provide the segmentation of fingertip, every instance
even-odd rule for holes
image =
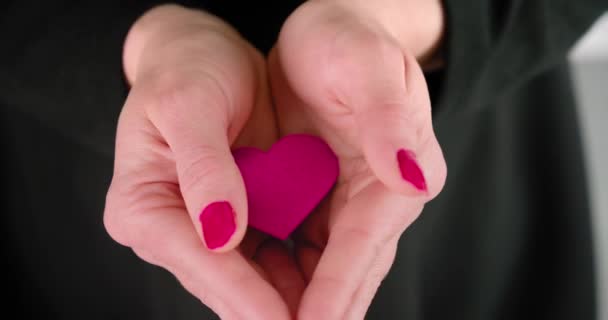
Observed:
[[[201,226],[202,239],[205,245],[210,251],[219,253],[229,251],[237,247],[244,237],[246,229],[246,220],[244,224],[229,201],[217,201],[209,204],[203,209],[199,216],[199,222]]]
[[[362,150],[371,170],[382,183],[390,190],[409,197],[419,197],[425,201],[429,201],[438,195],[446,182],[447,166],[440,145],[431,129],[410,130],[385,130],[369,128],[362,139]],[[421,130],[425,133],[416,133]]]
[[[429,194],[428,193],[427,183],[423,172],[421,168],[416,159],[416,154],[411,150],[402,148],[398,150],[396,155],[399,171],[402,179],[410,184],[418,191],[425,194]]]
[[[364,148],[364,152],[366,159],[369,164],[371,169],[378,179],[389,189],[393,191],[407,196],[418,197],[429,197],[428,184],[426,172],[420,163],[419,158],[413,148],[404,147],[396,144],[377,142],[368,143]]]

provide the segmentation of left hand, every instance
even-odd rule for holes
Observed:
[[[441,37],[442,21],[440,1],[401,0],[397,1],[327,1],[309,1],[292,14],[285,24],[278,41],[269,57],[268,68],[281,134],[308,132],[323,137],[338,155],[341,171],[337,185],[330,197],[308,218],[295,237],[298,262],[309,283],[300,304],[298,319],[363,319],[380,283],[392,265],[399,236],[418,216],[426,203],[441,191],[446,177],[446,167],[442,153],[433,131],[429,95],[419,62],[429,56]],[[409,20],[390,15],[403,14],[421,9],[421,14]],[[416,19],[427,27],[415,28]],[[411,5],[411,11],[399,7],[407,3]],[[437,21],[423,13],[432,11]],[[406,20],[412,28],[400,26]]]

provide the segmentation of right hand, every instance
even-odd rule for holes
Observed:
[[[247,231],[247,203],[244,182],[231,154],[231,146],[243,145],[267,148],[277,139],[277,131],[268,90],[263,56],[222,21],[208,14],[171,5],[151,9],[132,28],[125,44],[124,63],[126,76],[132,87],[120,116],[117,133],[114,175],[107,196],[104,220],[107,230],[116,241],[131,248],[140,257],[173,273],[186,288],[224,319],[286,319],[295,312],[305,283],[295,263],[281,244],[251,230]]]
[[[299,308],[298,319],[363,319],[381,282],[388,273],[394,261],[399,238],[420,214],[425,204],[440,192],[445,182],[447,170],[442,151],[434,132],[429,94],[419,61],[429,60],[441,37],[443,9],[439,0],[328,0],[307,2],[294,11],[283,26],[278,40],[268,59],[268,68],[281,134],[310,133],[324,138],[339,158],[340,174],[332,192],[298,229],[293,238],[296,257],[308,283]]]

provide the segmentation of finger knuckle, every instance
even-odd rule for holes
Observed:
[[[158,257],[150,251],[139,248],[132,248],[133,253],[142,260],[154,265],[158,266],[162,266],[162,264]]]
[[[159,74],[148,86],[147,100],[144,102],[150,116],[154,122],[169,125],[180,122],[175,120],[183,117],[195,111],[202,114],[217,113],[223,108],[228,108],[232,105],[229,96],[221,82],[217,77],[208,72],[201,71],[195,72],[188,72],[172,71]],[[199,108],[192,108],[193,105],[202,107]]]
[[[179,273],[169,270],[174,274],[176,274],[177,279],[182,286],[187,290],[196,296],[200,299],[204,301],[208,300],[209,296],[208,290],[204,287],[200,285],[200,281],[196,281],[194,275],[191,273],[183,271]]]
[[[128,247],[129,241],[129,233],[125,230],[119,204],[120,204],[119,195],[116,190],[116,186],[112,184],[107,192],[103,217],[103,221],[104,227],[109,236],[117,242]]]
[[[222,167],[226,164],[226,159],[221,155],[223,151],[214,146],[204,145],[191,149],[189,154],[185,155],[183,160],[178,161],[178,166],[180,189],[185,193],[189,193],[194,191],[204,185],[213,185],[215,181],[219,184],[224,183],[217,176],[219,172],[222,172]]]
[[[353,226],[349,225],[344,227],[336,227],[332,232],[330,237],[334,237],[334,239],[343,239],[339,241],[349,241],[351,245],[359,246],[362,248],[368,248],[374,256],[380,252],[383,245],[391,236],[383,232],[377,232],[373,226],[362,227],[360,226]]]
[[[403,233],[421,214],[423,210],[424,206],[424,202],[420,202],[414,205],[410,208],[401,210],[397,215],[394,220],[394,222],[391,226],[391,230],[387,233],[387,237],[388,237],[387,241],[391,239],[389,235],[399,235]]]
[[[124,231],[119,220],[117,215],[106,210],[103,219],[104,227],[109,236],[115,241],[120,244],[124,246],[128,246],[129,241],[128,237],[128,233]]]
[[[183,210],[183,203],[179,201],[179,191],[176,185],[168,183],[138,181],[142,175],[138,173],[132,173],[114,178],[107,193],[103,219],[105,229],[112,239],[123,245],[143,249],[163,244],[162,238],[159,242],[159,235],[152,232],[145,226],[147,214],[160,210]]]

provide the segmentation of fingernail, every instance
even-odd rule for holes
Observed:
[[[421,191],[427,191],[427,187],[425,179],[422,171],[415,159],[415,155],[411,150],[400,149],[397,153],[397,158],[402,178],[412,184],[416,188]]]
[[[229,240],[236,230],[235,214],[231,205],[225,201],[210,203],[202,212],[199,217],[199,219],[202,225],[203,236],[206,244],[209,249],[215,249],[224,246]]]

